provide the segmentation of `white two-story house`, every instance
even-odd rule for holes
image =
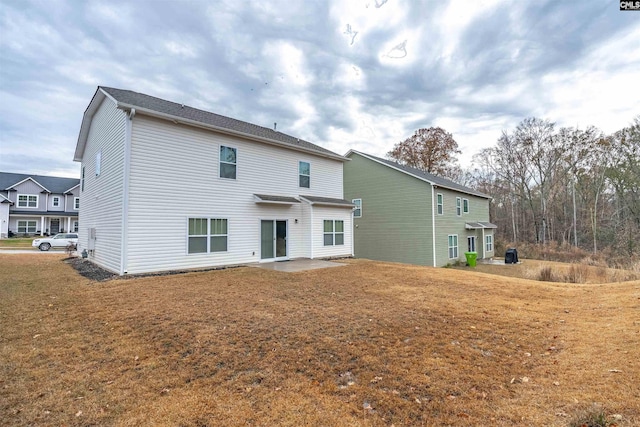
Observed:
[[[0,172],[0,238],[6,238],[14,235],[19,236],[48,235],[56,234],[60,232],[73,232],[78,230],[79,194],[79,179],[4,172]]]
[[[349,159],[308,142],[267,128],[135,92],[99,86],[83,116],[74,160],[81,162],[79,252],[87,251],[88,258],[97,264],[120,275],[303,258],[324,258],[353,255],[352,222],[352,203],[343,199],[343,163]]]

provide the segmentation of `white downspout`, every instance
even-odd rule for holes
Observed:
[[[431,185],[432,194],[431,218],[432,216],[432,240],[433,262],[433,266],[437,268],[436,245],[436,230],[435,219],[436,215],[435,204],[435,192],[434,185]]]
[[[313,229],[314,221],[313,210],[313,206],[310,202],[309,204],[310,210],[310,240],[311,246],[310,259],[314,259],[314,236]]]
[[[485,229],[483,226],[482,231],[482,240],[481,244],[482,252],[482,259],[485,259],[486,257],[486,248],[485,235],[484,231]]]

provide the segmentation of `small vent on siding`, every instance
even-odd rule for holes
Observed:
[[[274,126],[273,130],[276,131],[277,131],[277,122],[274,122]]]

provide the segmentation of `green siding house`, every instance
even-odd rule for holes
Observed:
[[[354,203],[354,252],[356,257],[431,266],[442,266],[465,260],[465,251],[477,252],[478,259],[494,257],[494,230],[496,226],[490,223],[489,212],[490,197],[472,189],[422,171],[351,149],[346,155],[351,160],[344,165],[344,197]]]

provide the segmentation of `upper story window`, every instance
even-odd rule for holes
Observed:
[[[464,200],[463,198],[463,213],[468,214],[469,212],[469,200],[465,198]]]
[[[224,146],[220,146],[220,172],[219,176],[222,178],[232,179],[236,179],[237,157],[237,149],[235,148]]]
[[[354,214],[354,218],[361,218],[362,216],[362,199],[352,199],[352,203],[355,205]]]
[[[462,210],[461,202],[461,198],[460,197],[456,197],[456,214],[457,216],[461,216]]]
[[[79,210],[80,202],[80,198],[78,197],[74,197],[74,210]]]
[[[38,206],[38,195],[33,195],[19,194],[18,197],[18,202],[17,206],[19,207],[26,208],[37,208]]]
[[[300,161],[299,164],[299,187],[310,188],[310,163],[308,162]]]
[[[54,196],[52,200],[52,206],[55,207],[59,207],[60,205],[60,197]]]
[[[439,215],[443,215],[443,194],[439,193],[437,195],[437,214]]]
[[[95,164],[95,175],[96,177],[100,175],[101,171],[101,151],[99,151],[96,153]]]

